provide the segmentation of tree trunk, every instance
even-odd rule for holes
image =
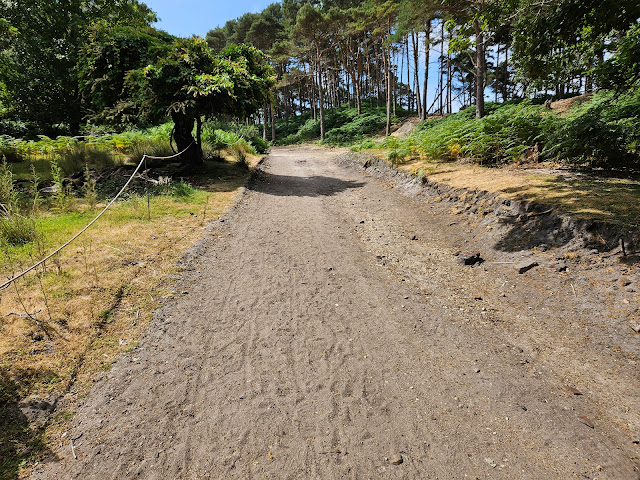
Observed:
[[[452,74],[452,67],[451,56],[448,50],[447,55],[447,112],[449,115],[452,111],[452,80],[451,82]],[[451,40],[451,34],[449,40]]]
[[[263,107],[263,140],[266,141],[267,139],[267,107],[266,103]]]
[[[423,118],[423,108],[421,100],[421,90],[419,82],[419,58],[417,33],[412,32],[413,55],[414,63],[414,77],[415,89],[416,101],[417,113],[420,118]]]
[[[475,67],[476,99],[476,118],[480,118],[484,117],[484,91],[485,87],[486,65],[484,37],[484,33],[480,24],[479,20],[475,20],[474,25],[476,40],[476,63]]]
[[[425,66],[423,88],[423,98],[422,105],[423,105],[421,118],[424,122],[428,113],[427,110],[428,90],[429,68],[430,46],[431,22],[430,20],[426,23],[425,34],[425,48],[426,52],[425,59]]]
[[[505,50],[504,55],[505,53],[504,80],[503,101],[507,101],[510,97],[509,86],[510,86],[509,81],[508,67],[509,53],[509,48],[508,43],[505,46]]]
[[[441,43],[439,63],[440,72],[439,81],[439,107],[438,111],[441,116],[443,113],[443,101],[444,81],[443,77],[444,73],[444,67],[443,63],[444,59],[444,45],[445,39],[444,26],[444,22],[442,22],[441,31]]]
[[[409,111],[413,110],[413,96],[411,93],[411,85],[410,68],[410,64],[409,41],[409,37],[407,34],[406,39],[406,43],[407,69],[407,87],[409,92],[407,100],[408,102],[408,109]]]
[[[319,99],[320,121],[320,132],[321,140],[325,140],[325,128],[324,95],[322,78],[321,63],[321,58],[319,50],[317,52],[317,73],[318,95]]]
[[[390,136],[391,118],[391,84],[390,63],[390,59],[388,54],[385,50],[383,53],[383,67],[385,70],[386,96],[386,128],[385,130],[386,136]]]
[[[271,141],[275,143],[276,137],[276,125],[275,121],[274,114],[273,102],[271,102],[269,106],[270,111],[271,125]]]
[[[182,163],[190,165],[198,165],[203,163],[202,154],[192,135],[195,119],[194,117],[185,115],[178,112],[173,112],[171,116],[174,122],[174,127],[173,138],[176,144],[177,151],[181,153],[180,158]]]
[[[196,118],[196,143],[197,155],[202,159],[204,159],[203,151],[202,146],[202,119],[200,115],[199,114]]]

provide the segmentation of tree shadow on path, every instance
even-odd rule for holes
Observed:
[[[307,197],[313,197],[332,196],[350,189],[361,188],[366,184],[362,182],[348,181],[333,177],[319,176],[301,177],[303,176],[290,176],[273,174],[263,171],[259,171],[249,186],[251,190],[274,196]]]

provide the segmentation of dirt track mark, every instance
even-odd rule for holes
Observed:
[[[611,404],[589,395],[575,396],[560,388],[584,354],[569,343],[561,354],[542,348],[528,322],[558,318],[563,326],[573,306],[549,312],[538,290],[544,277],[519,282],[497,309],[501,285],[513,281],[504,268],[489,272],[456,265],[454,255],[470,226],[446,228],[450,222],[441,208],[431,212],[355,171],[339,167],[329,151],[310,149],[276,149],[242,204],[219,229],[184,278],[175,302],[158,314],[144,341],[131,355],[122,357],[95,387],[77,414],[70,434],[78,457],[74,460],[69,443],[33,473],[33,478],[161,479],[242,478],[490,478],[497,479],[638,478],[637,449],[616,415],[608,419],[606,411]],[[629,407],[637,396],[637,374],[608,372],[593,364],[594,390],[631,381],[616,389],[618,400]],[[395,467],[387,459],[400,452],[405,462]],[[477,292],[496,303],[489,305],[473,299]],[[595,422],[595,430],[580,421],[582,415]],[[568,359],[565,365],[553,365],[557,359]],[[493,324],[507,325],[505,334]]]

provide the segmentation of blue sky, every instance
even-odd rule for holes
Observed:
[[[194,34],[204,37],[208,31],[218,26],[222,26],[227,21],[238,17],[247,12],[259,12],[277,0],[169,0],[143,0],[149,7],[156,12],[161,21],[154,26],[177,36],[186,37]]]

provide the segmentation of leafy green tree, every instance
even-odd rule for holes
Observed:
[[[5,84],[15,112],[23,119],[36,121],[44,126],[65,124],[73,131],[77,131],[82,120],[82,112],[80,107],[78,81],[76,66],[80,50],[86,41],[89,31],[95,24],[145,26],[155,19],[155,15],[146,5],[135,0],[69,0],[62,2],[54,2],[43,0],[31,0],[27,2],[6,1],[0,2],[0,17],[11,24],[16,32],[7,55],[12,65],[11,70],[0,68],[0,82]]]
[[[273,71],[262,52],[253,47],[245,45],[231,46],[216,56],[204,40],[197,38],[175,40],[163,57],[145,68],[143,74],[138,79],[140,86],[138,101],[143,107],[145,115],[151,119],[159,120],[168,114],[174,123],[173,139],[179,151],[186,151],[182,160],[190,164],[197,164],[202,161],[201,128],[203,118],[226,115],[241,118],[251,115],[266,102],[275,83]],[[196,139],[192,136],[196,126]]]
[[[450,15],[448,22],[449,29],[455,32],[454,38],[450,41],[449,48],[451,52],[471,51],[471,59],[474,66],[475,99],[476,109],[476,118],[481,118],[485,115],[484,102],[484,97],[487,73],[487,61],[486,57],[487,37],[491,35],[492,28],[501,23],[505,11],[509,7],[509,2],[501,2],[497,0],[443,0],[441,8]]]
[[[13,63],[11,60],[10,47],[17,34],[17,29],[10,24],[10,22],[3,18],[0,18],[0,79],[5,79],[4,81],[0,80],[0,117],[4,116],[8,111],[7,105],[9,104],[10,100],[5,82],[11,76],[14,69]]]
[[[125,26],[110,27],[98,24],[90,33],[88,43],[81,49],[77,68],[80,81],[79,89],[81,96],[84,116],[94,123],[125,124],[139,124],[143,119],[137,104],[132,100],[137,89],[136,77],[132,73],[155,61],[161,57],[175,38],[165,32],[148,27],[140,28]]]
[[[548,0],[541,2],[534,0],[521,0],[516,11],[514,26],[514,59],[519,79],[523,82],[539,89],[555,88],[557,95],[562,96],[570,85],[572,79],[586,76],[606,58],[608,52],[615,50],[617,44],[616,39],[640,19],[640,3],[634,0]],[[592,86],[587,85],[587,91]]]
[[[599,83],[606,88],[637,90],[640,83],[640,23],[635,23],[626,33],[626,34],[615,42],[615,50],[611,56],[598,66],[596,73]]]

